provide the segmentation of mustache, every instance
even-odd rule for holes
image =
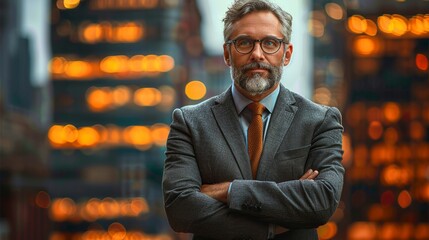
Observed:
[[[273,72],[274,67],[267,63],[261,62],[253,62],[248,64],[247,64],[241,67],[241,70],[244,72],[253,69],[262,69],[270,71],[268,72]]]

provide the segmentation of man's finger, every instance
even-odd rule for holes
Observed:
[[[304,180],[308,178],[313,172],[312,168],[311,170],[310,168],[300,179],[300,180]]]
[[[316,178],[318,176],[319,172],[316,170],[312,171],[312,172],[307,179],[312,180]]]

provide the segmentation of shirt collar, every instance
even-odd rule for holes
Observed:
[[[236,109],[237,113],[240,114],[243,110],[249,104],[254,101],[247,98],[238,91],[234,85],[233,83],[232,85],[232,94]],[[280,91],[280,89],[278,85],[277,88],[271,93],[260,101],[270,113],[272,113],[277,99]]]

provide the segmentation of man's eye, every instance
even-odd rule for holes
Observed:
[[[274,47],[278,45],[278,42],[274,39],[265,39],[263,42],[264,46],[269,47]]]
[[[252,44],[252,40],[248,39],[241,39],[237,41],[237,45],[241,47],[245,47],[253,45]]]

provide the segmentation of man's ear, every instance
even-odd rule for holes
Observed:
[[[224,53],[224,61],[227,66],[231,66],[231,61],[229,52],[228,47],[228,45],[226,44],[223,45]]]
[[[285,56],[284,61],[284,66],[287,66],[290,62],[293,50],[293,47],[292,43],[289,43],[286,48]]]

